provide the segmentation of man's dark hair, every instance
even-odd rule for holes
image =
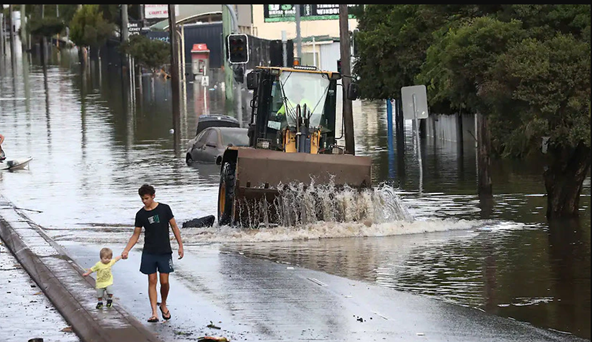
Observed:
[[[139,188],[138,192],[141,198],[142,197],[145,195],[149,195],[152,196],[155,194],[155,190],[154,187],[148,184],[144,184]]]

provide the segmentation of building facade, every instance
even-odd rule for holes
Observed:
[[[295,10],[294,8],[289,9],[284,6],[291,6],[293,5],[271,4],[264,5],[255,3],[252,7],[252,16],[253,34],[261,38],[270,39],[282,39],[281,32],[285,30],[287,34],[288,39],[296,39]],[[339,38],[338,4],[318,4],[316,5],[302,5],[300,25],[301,37],[317,36],[326,35]],[[349,30],[352,31],[357,28],[357,21],[351,14],[348,23]]]
[[[315,66],[322,70],[337,71],[337,61],[340,57],[338,4],[316,4],[314,5],[301,5],[300,28],[302,57],[301,55],[301,64]],[[297,56],[295,12],[293,5],[271,4],[259,5],[252,5],[252,25],[253,35],[263,38],[274,40],[282,38],[282,31],[286,31],[287,39],[294,39],[294,55]],[[357,19],[350,13],[348,23],[348,31],[354,31],[357,27]]]

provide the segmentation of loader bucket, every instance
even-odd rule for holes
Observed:
[[[301,184],[305,187],[311,184],[320,185],[331,183],[337,188],[345,186],[361,189],[371,187],[371,158],[351,155],[294,153],[248,148],[241,148],[237,151],[236,168],[236,175],[233,210],[234,221],[245,226],[255,226],[262,222],[267,223],[277,223],[279,206],[277,198],[282,189],[291,184]]]

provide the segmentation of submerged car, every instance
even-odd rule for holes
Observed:
[[[208,163],[215,163],[217,159],[221,157],[228,146],[249,146],[248,128],[228,127],[208,127],[200,132],[192,139],[188,142],[186,156],[186,162],[188,166],[195,162]]]
[[[202,131],[207,128],[212,127],[240,127],[239,121],[235,118],[227,115],[219,114],[203,114],[198,117],[198,120],[196,134],[197,135]]]

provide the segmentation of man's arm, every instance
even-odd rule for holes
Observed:
[[[1,146],[4,140],[4,137],[1,133],[0,136],[0,144]]]
[[[180,231],[176,223],[176,221],[173,216],[173,218],[171,218],[169,222],[171,226],[175,237],[179,246],[178,252],[179,256],[179,259],[182,259],[184,255],[183,244],[181,237]]]
[[[122,260],[123,259],[127,259],[128,258],[128,254],[129,252],[137,242],[140,236],[142,227],[136,227],[135,226],[133,235],[131,236],[129,241],[121,255]]]

